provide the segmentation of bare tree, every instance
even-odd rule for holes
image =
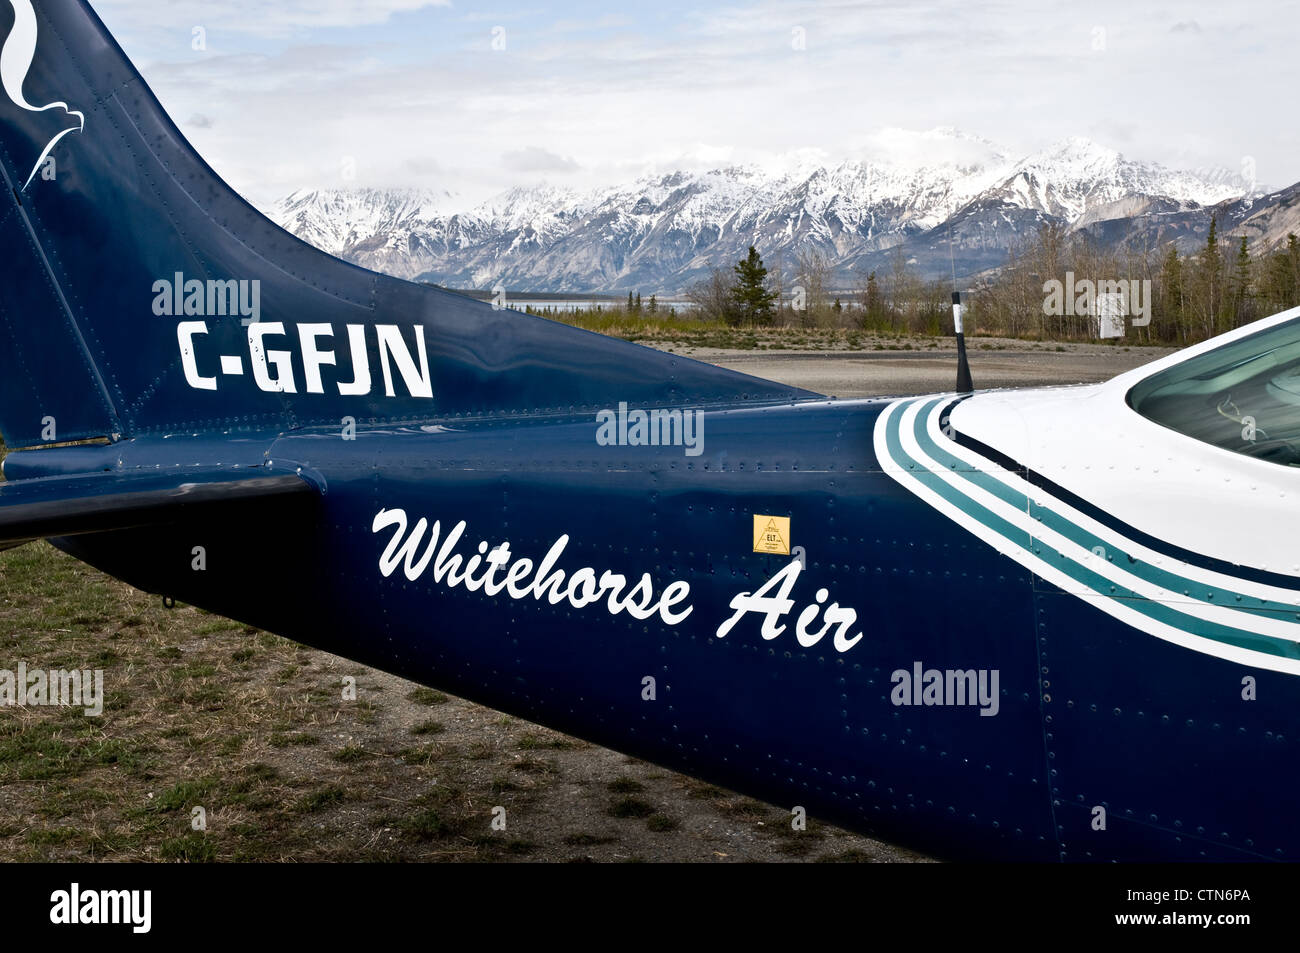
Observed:
[[[826,292],[829,282],[831,269],[829,261],[823,252],[814,246],[806,245],[797,253],[797,284],[794,290],[794,306],[797,311],[802,310],[802,323],[806,326],[813,326],[821,322],[826,316]]]
[[[922,283],[909,268],[907,256],[901,245],[894,248],[890,258],[890,270],[885,283],[884,291],[891,317],[891,329],[896,332],[905,332],[918,330],[911,325],[919,312],[919,306],[922,295]]]
[[[687,298],[695,304],[697,314],[704,319],[731,322],[735,306],[732,295],[734,276],[720,268],[714,267],[708,275],[695,283],[687,291]]]

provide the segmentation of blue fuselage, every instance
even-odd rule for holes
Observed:
[[[592,418],[499,419],[399,430],[248,435],[235,440],[138,439],[107,447],[44,451],[9,461],[25,476],[86,470],[97,454],[126,468],[217,463],[301,471],[323,490],[309,510],[272,509],[239,519],[62,539],[61,548],[132,583],[660,764],[896,842],[948,856],[1048,860],[1179,858],[1292,859],[1299,844],[1286,804],[1262,793],[1286,791],[1295,773],[1286,752],[1298,699],[1291,676],[1259,671],[1259,703],[1230,706],[1234,665],[1144,635],[1038,579],[921,502],[881,471],[872,449],[873,425],[887,401],[818,401],[707,413],[703,454],[690,458],[680,446],[601,446]],[[754,553],[754,516],[787,516],[794,556]],[[194,546],[205,548],[206,569],[193,569]],[[773,580],[764,603],[744,602]]]

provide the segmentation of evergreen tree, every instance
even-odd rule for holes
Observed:
[[[751,245],[746,258],[739,261],[733,268],[736,278],[731,294],[739,318],[757,324],[771,323],[775,294],[768,290],[766,283],[768,273],[755,247]]]
[[[1222,264],[1217,238],[1217,217],[1212,215],[1205,251],[1203,252],[1200,271],[1200,292],[1203,297],[1200,310],[1204,317],[1203,330],[1205,336],[1213,336],[1219,329],[1222,306]]]
[[[626,309],[630,314],[634,309],[634,301],[633,292],[629,290],[627,301]]]
[[[1252,263],[1248,249],[1247,238],[1242,235],[1232,279],[1233,316],[1234,324],[1238,325],[1252,320],[1250,304],[1252,272]]]
[[[657,305],[656,294],[651,294],[648,304],[649,313],[654,314],[657,312]]]
[[[634,308],[635,312],[640,313],[642,309],[642,305],[641,296],[638,290],[635,297],[635,303]]]
[[[1283,255],[1283,259],[1286,265],[1286,276],[1290,279],[1284,283],[1282,291],[1282,299],[1285,303],[1284,309],[1300,305],[1300,241],[1294,233],[1289,233],[1287,247]]]
[[[1183,265],[1175,244],[1171,242],[1162,266],[1160,278],[1160,305],[1161,319],[1157,333],[1163,338],[1176,338],[1186,340],[1187,332],[1184,302],[1183,273]]]
[[[880,330],[883,316],[883,302],[876,274],[873,270],[867,278],[864,305],[864,327],[868,327],[874,330]]]
[[[1294,234],[1289,234],[1286,246],[1265,260],[1256,262],[1256,296],[1265,302],[1265,307],[1271,311],[1285,310],[1300,304],[1300,244]]]

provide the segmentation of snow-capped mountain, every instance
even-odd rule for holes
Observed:
[[[988,198],[1001,198],[1011,205],[1036,210],[1072,223],[1089,213],[1133,197],[1159,198],[1202,207],[1241,196],[1245,184],[1225,181],[1221,177],[1203,178],[1188,172],[1170,170],[1158,165],[1127,160],[1118,152],[1082,138],[1070,138],[1023,160],[1008,178],[989,193]]]
[[[491,235],[491,226],[473,216],[464,216],[454,211],[454,197],[448,193],[422,190],[391,190],[367,188],[293,192],[267,212],[276,223],[310,244],[362,266],[409,279],[437,266],[447,258],[479,244]]]
[[[922,134],[912,159],[886,153],[829,165],[807,161],[661,174],[584,194],[550,186],[511,189],[488,201],[466,209],[447,193],[373,189],[296,192],[268,212],[284,228],[326,251],[378,271],[464,288],[505,287],[533,291],[607,291],[680,292],[715,266],[733,264],[753,243],[768,261],[790,269],[801,249],[818,248],[842,277],[883,264],[899,245],[924,273],[948,273],[950,255],[967,274],[1000,264],[1010,243],[1050,221],[1111,235],[1118,223],[1165,215],[1190,215],[1223,202],[1252,199],[1247,184],[1226,173],[1197,174],[1128,159],[1087,139],[1069,139],[1019,159],[987,142],[949,129]]]

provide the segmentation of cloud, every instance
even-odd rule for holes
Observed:
[[[968,166],[994,163],[1005,154],[995,143],[951,127],[938,127],[924,131],[897,127],[886,127],[867,132],[854,140],[855,149],[866,159],[913,168],[944,166]]]
[[[452,0],[168,0],[166,19],[170,22],[198,25],[227,32],[279,37],[321,28],[348,28],[387,23],[394,14],[413,12],[431,7],[448,7]],[[116,19],[136,29],[156,26],[160,18],[158,0],[99,0],[95,5],[106,18],[110,14]]]
[[[522,149],[507,152],[502,155],[501,160],[503,167],[511,171],[526,173],[565,173],[579,171],[580,165],[574,160],[535,146],[529,146]]]
[[[195,128],[204,129],[208,129],[212,127],[213,121],[206,115],[194,113],[185,124]]]
[[[1187,0],[1161,11],[1125,0],[1097,0],[1084,15],[1070,8],[1010,0],[984,6],[948,0],[732,0],[717,6],[678,0],[620,6],[615,15],[578,6],[556,11],[510,0],[482,15],[421,0],[177,0],[93,0],[172,116],[206,116],[205,156],[238,190],[269,201],[300,187],[337,186],[342,157],[354,158],[358,185],[412,184],[454,188],[472,200],[556,174],[579,190],[678,165],[694,169],[739,163],[786,168],[817,154],[830,162],[893,155],[918,163],[977,161],[991,143],[935,132],[949,128],[969,131],[1021,156],[1069,136],[1090,135],[1132,157],[1179,165],[1236,167],[1241,154],[1257,157],[1261,179],[1280,184],[1300,179],[1300,133],[1280,122],[1260,89],[1289,88],[1300,20],[1272,15],[1263,0],[1243,0],[1230,9],[1206,0]],[[506,50],[490,50],[488,25],[509,24]],[[197,23],[207,27],[208,51],[191,51],[189,30]],[[1186,63],[1202,61],[1243,69],[1187,70]],[[791,47],[795,26],[804,29],[805,49]],[[1105,28],[1105,49],[1093,49],[1096,26]]]
[[[404,170],[417,177],[434,175],[444,172],[442,165],[435,160],[427,157],[413,157],[405,160],[402,164]]]

